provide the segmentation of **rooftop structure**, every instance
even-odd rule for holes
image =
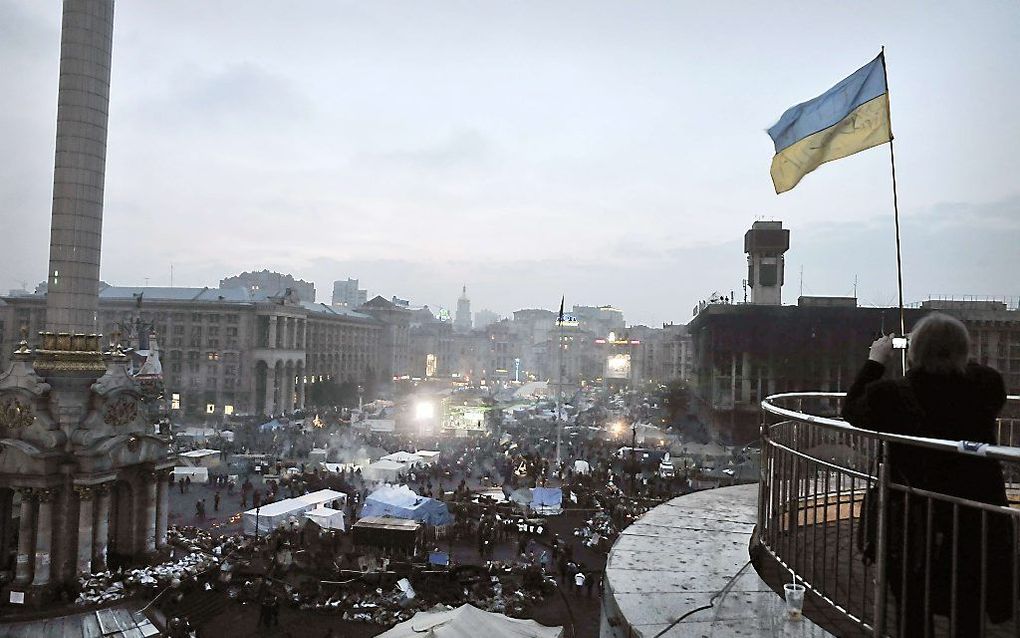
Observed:
[[[220,281],[220,289],[226,289],[238,287],[247,289],[251,294],[262,294],[268,297],[277,297],[284,296],[289,292],[295,296],[301,301],[314,303],[316,299],[315,287],[313,283],[298,279],[288,274],[273,272],[265,270],[254,272],[244,272],[237,275],[225,278]]]

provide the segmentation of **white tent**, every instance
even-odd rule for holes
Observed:
[[[177,454],[183,465],[198,467],[214,468],[220,465],[220,457],[221,453],[219,450],[207,449],[199,449]]]
[[[406,469],[404,465],[393,461],[385,460],[380,460],[367,466],[363,471],[365,478],[369,480],[393,483],[398,482],[398,475]]]
[[[208,468],[204,467],[178,466],[174,468],[172,477],[175,481],[180,479],[189,478],[191,483],[208,483]]]
[[[591,470],[590,465],[587,461],[578,459],[574,461],[573,470],[575,474],[588,474]]]
[[[324,529],[336,529],[343,532],[346,528],[343,511],[324,507],[320,507],[303,513],[305,518],[314,522],[320,527]]]
[[[242,513],[243,532],[248,535],[261,534],[265,534],[291,519],[300,520],[303,514],[333,501],[345,502],[347,497],[344,493],[327,489],[307,494],[300,497],[270,503],[257,509],[252,509]]]
[[[529,619],[514,619],[501,614],[483,611],[469,604],[464,604],[458,608],[452,609],[439,605],[428,611],[417,612],[410,620],[399,623],[389,630],[379,635],[378,638],[418,638],[424,636],[431,638],[475,638],[480,635],[489,638],[560,638],[564,635],[562,627],[547,627]]]
[[[422,457],[406,451],[400,451],[383,456],[380,460],[391,461],[401,464],[406,467],[408,467],[422,462]]]
[[[414,454],[422,459],[423,462],[430,464],[435,463],[440,455],[440,451],[430,450],[420,450],[414,453]]]

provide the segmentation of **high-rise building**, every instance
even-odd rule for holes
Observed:
[[[234,276],[225,278],[220,280],[220,288],[227,289],[239,287],[247,289],[250,294],[260,294],[269,297],[284,297],[288,290],[300,301],[314,303],[316,298],[315,288],[313,283],[297,279],[288,274],[283,274],[266,270],[255,272],[244,272]]]
[[[342,280],[334,281],[332,299],[332,304],[335,307],[348,308],[356,308],[364,305],[367,301],[367,290],[359,288],[359,279],[348,278],[346,281]]]
[[[466,291],[466,284],[462,290],[462,295],[458,298],[454,326],[455,330],[462,331],[470,331],[473,325],[470,307],[470,300],[467,296]]]

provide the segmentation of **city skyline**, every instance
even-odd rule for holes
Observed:
[[[805,294],[850,295],[856,278],[863,305],[888,305],[896,299],[888,152],[882,147],[819,169],[792,192],[776,198],[767,172],[772,150],[764,130],[788,107],[820,93],[887,46],[903,225],[906,300],[941,294],[1018,295],[1009,275],[1019,266],[1020,194],[1013,177],[1020,169],[1008,143],[1020,130],[1008,110],[1019,90],[1009,65],[1020,49],[1009,28],[1020,14],[1016,6],[950,4],[925,13],[901,4],[847,16],[821,7],[747,7],[743,13],[674,3],[649,3],[638,8],[600,3],[471,7],[466,5],[274,5],[182,2],[169,6],[118,5],[111,101],[103,279],[118,285],[167,285],[172,262],[177,286],[204,286],[235,272],[267,268],[317,283],[319,300],[328,303],[332,280],[357,276],[371,292],[452,308],[462,282],[468,281],[473,306],[505,314],[522,307],[608,303],[624,308],[631,323],[687,322],[692,306],[715,291],[739,298],[746,265],[740,238],[756,218],[780,219],[791,232],[784,302],[795,302],[803,266]],[[0,62],[12,72],[9,108],[0,116],[0,132],[18,159],[0,180],[0,212],[9,233],[0,290],[44,280],[50,205],[59,5],[0,1]],[[768,49],[782,29],[807,33],[800,49]],[[806,27],[823,22],[831,27],[822,35]]]

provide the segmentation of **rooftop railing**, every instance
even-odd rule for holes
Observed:
[[[839,629],[836,633],[884,636],[953,635],[1020,635],[1020,561],[1016,560],[1020,523],[1020,418],[999,418],[996,445],[904,436],[858,429],[837,418],[845,393],[778,393],[763,400],[758,545],[792,578],[813,593],[817,609]],[[890,449],[904,462],[910,449],[922,449],[959,459],[969,456],[1001,463],[1010,506],[999,506],[902,484],[889,474]],[[1020,407],[1020,397],[1010,396],[1007,411]]]

